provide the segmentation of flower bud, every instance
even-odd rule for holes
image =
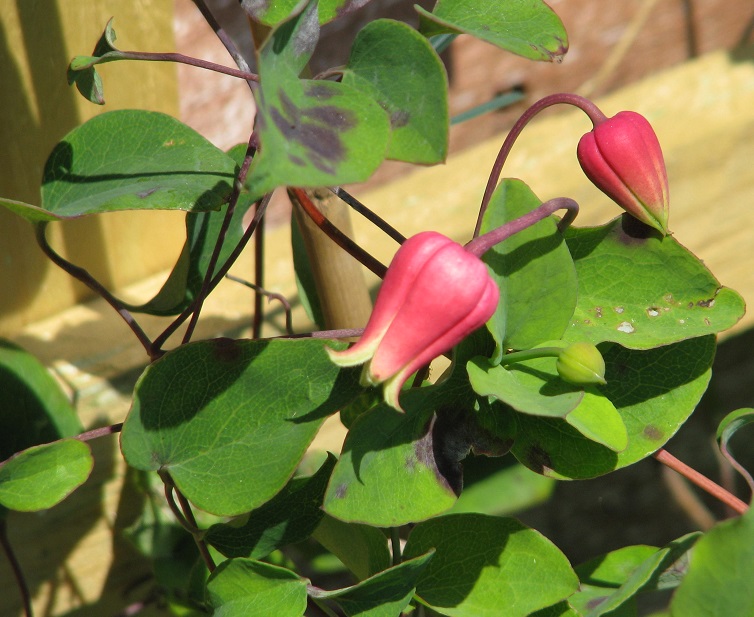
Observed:
[[[655,133],[648,121],[642,115],[629,111],[624,111],[595,125],[594,129],[582,137],[578,144],[577,155],[583,171],[596,186],[634,217],[660,231],[663,235],[667,234],[669,199],[667,174],[661,149]]]
[[[407,239],[397,252],[387,272],[377,297],[374,309],[362,336],[356,344],[344,351],[327,350],[333,361],[340,366],[351,366],[366,363],[362,376],[362,383],[373,385],[384,383],[384,400],[396,409],[400,409],[398,398],[401,388],[409,376],[438,356],[449,350],[488,320],[496,309],[500,292],[482,261],[459,244],[436,232],[423,232]]]
[[[556,368],[558,373],[563,380],[574,385],[607,384],[604,377],[605,371],[605,362],[598,349],[592,343],[578,342],[569,345],[561,351],[556,362]]]

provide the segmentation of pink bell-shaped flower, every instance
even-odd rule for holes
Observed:
[[[577,156],[583,170],[589,179],[601,190],[633,216],[660,231],[663,235],[667,234],[669,201],[668,180],[663,156],[657,136],[648,121],[637,112],[624,111],[595,125],[594,129],[582,137],[578,145]]]
[[[362,383],[372,385],[384,383],[384,401],[399,410],[399,393],[408,377],[435,358],[449,350],[488,320],[496,309],[500,292],[482,261],[459,244],[437,232],[422,232],[406,240],[397,252],[387,272],[377,297],[374,309],[362,336],[356,344],[344,351],[327,350],[334,362],[342,367],[366,363],[362,376]]]

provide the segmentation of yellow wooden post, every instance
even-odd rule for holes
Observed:
[[[115,0],[93,0],[88,2],[0,0],[0,196],[39,205],[39,187],[45,160],[56,143],[75,126],[104,111],[127,108],[143,108],[177,115],[177,84],[175,66],[163,63],[117,62],[100,67],[107,104],[102,108],[83,99],[74,87],[67,86],[66,67],[72,56],[90,53],[111,16],[118,36],[116,45],[123,50],[174,51],[172,3],[161,0],[142,0],[138,2],[119,2]],[[183,227],[181,214],[130,212],[91,217],[52,225],[49,236],[54,247],[73,261],[87,268],[108,287],[120,287],[172,265],[181,247]],[[45,260],[35,242],[30,224],[13,214],[0,209],[0,336],[10,336],[24,325],[64,309],[87,295],[85,288]],[[157,245],[159,250],[144,250]]]

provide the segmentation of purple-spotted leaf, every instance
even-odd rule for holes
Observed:
[[[330,361],[321,341],[312,339],[258,341],[217,339],[185,345],[168,353],[148,367],[136,385],[133,404],[121,433],[121,448],[127,462],[138,469],[168,472],[179,489],[198,507],[217,515],[232,516],[251,511],[268,501],[285,486],[324,420],[362,391],[355,370],[340,370]]]
[[[446,72],[439,57],[428,41],[412,28],[400,22],[381,19],[370,23],[360,31],[353,45],[347,67],[343,76],[343,83],[363,91],[380,104],[389,114],[392,133],[387,158],[423,164],[432,164],[444,161],[447,153],[449,128]]]
[[[235,176],[236,166],[233,160],[188,126],[165,114],[139,110],[121,110],[101,114],[72,130],[54,149],[45,165],[41,191],[41,207],[5,200],[0,203],[31,222],[62,220],[93,214],[125,210],[153,210],[158,209],[200,211],[218,209],[229,195]]]
[[[318,35],[318,25],[312,14],[314,5],[310,5],[299,15],[275,30],[260,51],[259,64],[261,83],[257,99],[258,106],[257,125],[261,148],[253,160],[249,174],[252,195],[257,198],[279,186],[315,187],[362,181],[368,178],[385,157],[390,133],[390,127],[387,114],[371,97],[352,87],[337,82],[299,79],[298,74],[308,60]]]
[[[442,34],[469,34],[518,55],[534,60],[560,62],[568,48],[567,34],[560,19],[545,2],[538,0],[507,0],[503,3],[480,0],[438,0],[432,12],[416,7],[420,17],[420,30],[427,36]]]

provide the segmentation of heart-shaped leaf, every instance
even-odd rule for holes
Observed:
[[[438,0],[432,12],[416,6],[420,19],[420,31],[427,36],[451,33],[466,33],[516,54],[534,60],[561,61],[568,48],[567,34],[560,19],[545,2],[538,0],[508,0],[504,3],[493,3],[482,0]]]
[[[647,226],[638,229],[629,215],[624,215],[603,226],[567,230],[566,239],[578,273],[578,301],[571,326],[564,335],[569,341],[584,340],[592,342],[613,341],[632,349],[646,349],[708,334],[714,334],[731,327],[743,316],[745,309],[744,301],[738,293],[721,285],[699,259],[682,246],[671,236],[661,237],[659,233],[647,233]]]
[[[324,420],[361,391],[355,370],[339,370],[325,353],[322,341],[309,339],[257,341],[217,339],[185,345],[167,354],[147,368],[135,387],[134,402],[121,433],[121,447],[127,462],[138,469],[168,472],[179,489],[197,506],[214,514],[232,516],[251,511],[269,500],[285,486]]]
[[[424,164],[443,162],[447,154],[449,129],[446,73],[441,61],[429,42],[416,31],[403,23],[381,18],[370,23],[359,32],[353,45],[342,82],[364,92],[381,105],[389,115],[392,132],[387,157],[391,159]]]

